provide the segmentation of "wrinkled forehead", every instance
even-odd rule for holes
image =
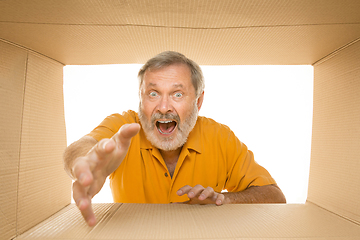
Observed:
[[[169,65],[158,68],[148,68],[144,73],[141,80],[139,88],[150,86],[149,85],[154,85],[164,83],[167,81],[171,84],[178,85],[193,85],[192,81],[192,77],[190,68],[185,64],[171,64],[173,65]]]

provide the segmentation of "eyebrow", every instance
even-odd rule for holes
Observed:
[[[150,83],[145,87],[153,87],[158,85],[154,83]]]
[[[185,87],[181,84],[174,84],[173,86],[176,88],[183,88]]]
[[[179,84],[175,83],[174,85],[173,83],[173,87],[178,88],[184,88],[183,84]],[[149,87],[155,87],[159,84],[154,83],[150,83],[146,86]]]

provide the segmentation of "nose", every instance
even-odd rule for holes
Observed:
[[[164,97],[161,98],[158,106],[158,111],[163,114],[165,114],[172,111],[172,107],[169,97],[164,96]]]

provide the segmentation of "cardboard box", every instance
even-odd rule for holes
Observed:
[[[1,147],[0,154],[0,239],[9,239],[189,239],[360,239],[360,143],[360,2],[356,0],[338,1],[312,1],[261,0],[223,1],[210,0],[190,1],[79,1],[14,0],[0,2],[0,134]],[[312,149],[308,198],[306,204],[270,205],[243,205],[209,206],[120,204],[98,204],[93,207],[100,222],[96,227],[90,228],[86,226],[75,206],[70,204],[71,182],[62,167],[62,153],[66,145],[62,84],[62,69],[64,65],[75,64],[142,63],[157,53],[169,49],[182,52],[200,64],[313,64],[315,74]]]

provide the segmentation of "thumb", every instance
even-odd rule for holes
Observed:
[[[130,144],[131,140],[131,138],[135,136],[139,131],[140,129],[140,125],[136,123],[131,123],[133,124],[127,124],[123,125],[115,136],[115,139],[114,139],[119,145],[120,143],[120,147],[128,148]]]

